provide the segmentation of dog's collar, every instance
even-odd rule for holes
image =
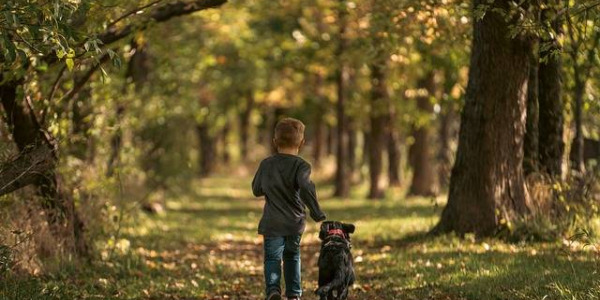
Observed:
[[[329,236],[336,235],[337,235],[345,239],[347,238],[346,234],[340,229],[331,229],[327,232]]]

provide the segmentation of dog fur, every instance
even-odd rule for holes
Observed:
[[[347,224],[335,221],[325,221],[321,225],[319,237],[322,241],[318,262],[319,270],[319,287],[315,292],[320,298],[320,300],[328,300],[337,299],[342,300],[347,299],[349,289],[353,284],[355,280],[355,275],[353,267],[353,259],[351,251],[350,234],[354,233],[356,227],[352,224]]]

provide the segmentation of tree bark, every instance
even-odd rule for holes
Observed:
[[[7,182],[2,178],[3,183],[0,189],[4,193],[10,192],[31,184],[35,184],[52,233],[61,239],[66,234],[74,243],[72,251],[80,256],[88,256],[88,245],[84,236],[84,225],[77,212],[72,197],[61,190],[56,167],[58,160],[57,149],[52,139],[47,132],[43,130],[30,108],[17,101],[17,91],[22,82],[10,81],[0,85],[0,99],[6,115],[6,121],[13,139],[21,153],[21,158],[17,158],[12,166],[2,165],[2,177],[6,176],[5,171],[18,176]],[[24,163],[31,165],[26,169],[22,169]],[[24,170],[20,175],[14,171]],[[39,173],[31,173],[36,168]]]
[[[214,136],[211,135],[209,126],[206,121],[205,121],[197,125],[196,129],[199,143],[200,147],[199,172],[201,177],[206,177],[212,174],[214,171],[216,160],[216,145]]]
[[[328,124],[329,125],[326,125],[327,132],[326,143],[326,152],[327,156],[330,156],[334,154],[334,150],[335,138],[335,128],[332,126]]]
[[[224,164],[229,164],[231,160],[231,158],[229,146],[229,139],[228,139],[231,128],[229,121],[227,121],[227,122],[222,129],[221,133],[222,151],[222,160]]]
[[[575,135],[573,139],[570,155],[572,169],[577,171],[581,174],[585,172],[584,155],[584,146],[583,125],[582,118],[583,120],[583,100],[585,88],[585,82],[581,79],[581,75],[579,73],[578,67],[576,67],[575,75],[574,104]]]
[[[563,133],[564,121],[563,113],[564,107],[562,97],[562,84],[561,73],[562,63],[559,55],[555,56],[549,54],[560,49],[560,45],[555,35],[554,39],[543,41],[552,45],[547,51],[539,53],[541,57],[545,57],[548,59],[539,65],[538,75],[539,87],[538,85],[539,109],[539,152],[540,170],[556,178],[560,178],[562,174],[562,165],[564,149]],[[557,19],[552,25],[557,34],[561,34],[560,21]],[[541,18],[543,22],[547,18],[546,13],[542,12]]]
[[[438,191],[437,175],[433,150],[431,143],[431,128],[430,124],[417,124],[413,130],[414,143],[411,148],[412,156],[413,179],[409,191],[409,195],[420,196],[432,196],[437,195]],[[434,72],[429,72],[426,76],[419,81],[418,85],[420,89],[427,91],[427,95],[417,96],[417,107],[420,114],[425,114],[429,117],[433,112],[433,107],[430,99],[435,93],[436,87]]]
[[[315,115],[314,133],[313,150],[313,161],[316,168],[320,167],[322,162],[323,155],[324,133],[323,118],[322,114],[317,112]]]
[[[345,33],[347,20],[346,4],[346,0],[340,0],[338,10],[338,42],[335,57],[337,61],[337,68],[335,77],[337,90],[337,102],[336,106],[337,114],[337,146],[336,165],[335,186],[334,197],[347,197],[350,189],[350,180],[347,167],[348,159],[348,146],[347,123],[347,118],[345,110],[346,84],[348,75],[343,56],[346,49]]]
[[[348,119],[347,136],[348,134],[348,172],[350,183],[351,185],[355,183],[356,165],[356,159],[357,137],[356,125],[353,118],[347,117]]]
[[[322,90],[323,78],[320,74],[316,74],[314,82],[315,87],[314,91],[314,95],[316,103],[315,107],[317,111],[314,114],[314,121],[313,150],[313,163],[316,168],[320,167],[322,160],[324,149],[324,116],[323,112],[325,108],[324,98]]]
[[[273,109],[272,113],[273,117],[271,119],[272,123],[269,125],[270,131],[270,137],[271,153],[273,154],[277,153],[277,148],[274,144],[273,141],[275,137],[275,128],[277,124],[285,115],[286,108],[280,107],[278,106]]]
[[[388,173],[389,185],[393,187],[401,186],[403,174],[401,166],[402,152],[400,148],[401,143],[401,139],[398,130],[393,127],[388,130],[388,141],[387,145],[388,157]]]
[[[540,123],[539,114],[538,85],[539,59],[535,49],[530,54],[530,62],[529,71],[526,116],[526,130],[524,142],[524,154],[523,167],[525,175],[527,175],[538,171],[539,165],[539,121]]]
[[[383,155],[384,141],[386,133],[386,119],[388,119],[389,108],[386,81],[386,73],[385,60],[378,59],[370,66],[371,72],[371,86],[370,113],[370,125],[371,131],[369,143],[369,163],[370,187],[368,197],[370,199],[382,199],[385,195],[380,180],[383,167]]]
[[[483,18],[474,22],[469,78],[465,104],[462,114],[456,162],[452,171],[448,203],[443,212],[440,221],[432,232],[437,233],[454,231],[459,234],[474,233],[480,236],[491,236],[507,222],[511,222],[515,217],[529,213],[528,197],[525,187],[522,165],[523,159],[523,143],[525,131],[527,92],[530,59],[529,55],[532,46],[530,37],[518,36],[513,39],[509,37],[509,24],[502,15],[493,10],[489,10]],[[493,7],[503,10],[509,9],[510,0],[494,1]],[[488,2],[484,0],[474,0],[474,7]]]
[[[240,116],[240,154],[242,161],[246,161],[248,158],[248,154],[249,144],[248,146],[249,136],[250,118],[255,105],[254,92],[249,92],[246,96],[246,100],[245,105],[242,109]]]
[[[438,159],[439,163],[438,168],[438,181],[440,186],[444,188],[448,187],[452,165],[452,157],[451,140],[454,138],[453,133],[454,132],[453,128],[455,117],[454,107],[452,103],[447,103],[442,106],[442,110],[440,114],[439,133],[439,139],[440,147],[438,153]]]

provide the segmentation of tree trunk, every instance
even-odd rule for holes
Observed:
[[[231,128],[229,121],[228,120],[222,129],[221,133],[222,151],[222,160],[224,164],[229,164],[231,160],[229,145],[229,139],[228,139]]]
[[[327,130],[326,151],[327,156],[330,156],[334,154],[335,135],[335,131],[334,127],[328,124],[326,127]]]
[[[242,161],[246,161],[248,158],[248,151],[249,147],[248,143],[249,139],[250,117],[255,104],[254,95],[251,91],[246,97],[245,108],[244,106],[240,115],[240,154]]]
[[[126,75],[127,80],[134,84],[136,93],[140,93],[142,90],[147,79],[149,71],[149,58],[146,44],[140,44],[133,39],[131,46],[134,52],[128,63]],[[114,175],[115,170],[118,166],[120,162],[120,154],[123,142],[122,139],[122,127],[121,129],[122,119],[126,110],[125,105],[119,101],[116,108],[114,125],[115,131],[110,141],[111,150],[108,162],[106,175],[110,177]],[[127,85],[123,89],[125,94],[127,91]]]
[[[324,132],[323,119],[323,115],[320,113],[316,113],[315,116],[314,132],[313,151],[313,159],[315,167],[317,168],[321,166],[323,154],[323,143],[324,137],[323,130]]]
[[[335,186],[334,197],[347,197],[350,189],[350,180],[347,167],[348,161],[348,148],[347,119],[345,109],[345,98],[346,94],[345,85],[348,75],[343,56],[346,46],[345,36],[346,24],[346,2],[343,0],[339,1],[338,16],[338,24],[339,28],[338,37],[339,39],[335,55],[337,62],[337,69],[335,77],[337,89],[337,102],[336,106],[337,112],[337,146],[336,167]]]
[[[414,143],[411,148],[412,156],[413,179],[409,191],[409,195],[420,196],[433,196],[438,194],[438,178],[436,170],[434,155],[431,143],[432,141],[430,124],[417,124],[413,130]],[[425,114],[428,118],[433,112],[433,107],[430,98],[435,95],[435,77],[433,72],[429,72],[425,77],[419,80],[418,87],[427,91],[427,95],[417,96],[417,107],[420,114]]]
[[[576,67],[575,75],[574,100],[574,107],[575,135],[572,143],[570,155],[571,165],[572,169],[577,171],[581,174],[585,172],[584,155],[584,147],[583,124],[582,120],[583,116],[583,100],[585,89],[585,82],[581,78],[578,68]]]
[[[120,153],[122,145],[122,134],[121,123],[123,116],[125,112],[125,106],[119,103],[116,108],[114,125],[115,131],[112,136],[110,140],[110,155],[108,160],[106,176],[111,177],[114,175],[115,171],[120,163]]]
[[[272,118],[272,122],[269,127],[270,129],[271,153],[273,154],[277,153],[277,148],[272,141],[274,140],[275,136],[275,128],[277,124],[285,115],[285,113],[286,109],[281,107],[275,107],[272,113],[273,117]]]
[[[539,109],[539,152],[540,170],[556,178],[560,178],[562,174],[562,159],[564,151],[563,131],[564,121],[563,113],[564,109],[562,98],[562,86],[561,73],[562,63],[559,55],[555,56],[550,54],[556,51],[560,51],[560,46],[555,36],[555,39],[543,41],[552,44],[552,47],[546,51],[540,53],[540,56],[547,58],[546,62],[539,65],[538,75],[539,87],[538,85]],[[557,34],[561,34],[560,21],[556,20],[552,25]],[[542,22],[546,18],[546,14],[542,13]]]
[[[201,177],[206,177],[212,174],[214,170],[215,166],[216,158],[216,146],[215,139],[210,133],[210,129],[206,121],[205,121],[197,125],[196,129],[198,138],[200,151],[199,168],[199,173]]]
[[[369,163],[370,187],[368,197],[370,199],[379,199],[384,198],[384,192],[380,180],[383,167],[383,155],[384,141],[386,133],[386,119],[388,119],[389,108],[386,82],[386,73],[385,60],[378,59],[370,66],[371,72],[371,79],[370,120],[370,127],[371,131],[369,143]]]
[[[350,184],[354,184],[356,180],[355,181],[356,167],[356,159],[357,137],[356,124],[353,118],[348,117],[348,127],[347,131],[348,139],[348,172]]]
[[[438,159],[439,163],[438,168],[438,175],[439,185],[444,188],[448,187],[452,164],[452,156],[451,141],[453,137],[453,126],[455,115],[454,107],[452,103],[447,103],[442,108],[440,115],[439,132],[439,139],[440,147],[438,153]]]
[[[398,130],[394,128],[390,128],[388,132],[388,141],[387,145],[388,157],[388,173],[389,185],[393,187],[401,186],[402,180],[403,175],[401,166],[402,152],[400,148],[401,143],[401,139]]]
[[[92,117],[93,109],[91,102],[91,88],[85,88],[81,91],[80,91],[73,102],[72,109],[72,130],[70,140],[70,153],[74,156],[81,160],[89,162],[93,161],[93,141],[89,131],[92,129],[93,121]]]
[[[527,175],[538,171],[539,165],[539,121],[540,123],[539,117],[538,84],[539,60],[536,49],[530,53],[530,62],[529,71],[526,116],[526,130],[524,144],[524,154],[523,167],[525,175]]]
[[[40,158],[40,163],[33,160],[27,162],[32,166],[26,170],[30,171],[37,167],[40,173],[25,172],[2,186],[0,190],[13,191],[33,183],[37,188],[37,193],[42,201],[42,207],[45,211],[50,228],[55,236],[71,238],[74,243],[71,250],[81,256],[88,256],[88,245],[84,236],[84,225],[77,212],[72,197],[60,189],[58,175],[56,169],[58,158],[57,148],[50,136],[41,126],[30,108],[17,101],[17,90],[22,83],[9,81],[0,85],[0,98],[6,115],[5,119],[13,139],[22,155],[27,158],[30,154]],[[5,171],[15,170],[16,165],[8,168],[2,167],[3,176]],[[3,80],[0,75],[0,83]]]
[[[474,22],[469,78],[464,107],[462,114],[456,162],[452,171],[448,202],[442,214],[440,221],[433,232],[455,232],[459,234],[474,233],[480,236],[494,235],[499,228],[519,215],[528,214],[528,197],[525,187],[522,165],[523,159],[523,143],[525,131],[528,74],[530,61],[531,41],[529,37],[518,36],[513,39],[509,37],[509,25],[503,16],[493,10],[488,10],[483,19]],[[504,10],[509,9],[510,0],[494,1],[493,6]],[[488,2],[485,0],[474,0],[474,7]]]
[[[315,112],[314,117],[314,122],[313,129],[314,127],[313,144],[313,159],[315,167],[320,167],[323,155],[324,133],[324,116],[323,112],[325,108],[324,98],[322,90],[323,81],[323,77],[319,74],[315,75],[314,86],[315,84],[314,96],[316,103],[315,107],[317,111]]]

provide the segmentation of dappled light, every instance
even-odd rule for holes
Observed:
[[[5,0],[0,2],[0,300],[42,299],[375,300],[600,299],[600,0],[522,0],[136,0]]]

